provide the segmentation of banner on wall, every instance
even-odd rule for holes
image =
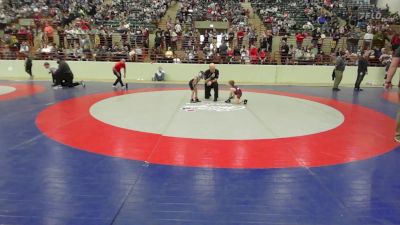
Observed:
[[[382,14],[379,12],[360,12],[359,15],[359,19],[370,20],[368,19],[378,20],[382,19]]]

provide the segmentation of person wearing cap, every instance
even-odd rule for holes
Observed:
[[[122,76],[121,72],[122,68],[124,72],[123,75],[123,77],[126,78],[126,68],[125,59],[122,59],[114,65],[113,69],[112,69],[114,74],[117,78],[114,83],[113,86],[115,89],[116,87],[116,86],[119,82],[121,85],[121,87],[125,87],[125,89],[128,89],[128,84],[124,84],[122,80]]]
[[[191,97],[190,102],[192,103],[196,103],[201,102],[198,98],[198,89],[197,89],[199,81],[201,80],[204,74],[203,70],[202,72],[201,70],[198,75],[194,76],[189,82],[189,86],[191,90]]]
[[[205,86],[205,99],[209,99],[211,96],[211,89],[215,90],[214,91],[214,101],[216,102],[218,99],[218,86],[219,70],[215,68],[215,64],[213,63],[212,62],[209,66],[209,69],[204,72]]]

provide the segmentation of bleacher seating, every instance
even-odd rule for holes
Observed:
[[[170,5],[171,0],[160,0],[150,1],[138,0],[112,1],[111,5],[104,4],[103,0],[67,0],[62,4],[57,0],[21,0],[8,2],[3,11],[14,7],[16,12],[11,22],[5,27],[0,46],[0,59],[24,59],[24,54],[19,52],[19,45],[25,41],[31,46],[30,51],[35,59],[51,59],[62,55],[69,60],[84,60],[113,61],[124,58],[128,61],[141,62],[147,61],[193,63],[268,64],[288,64],[301,65],[305,64],[328,65],[334,62],[335,52],[349,49],[350,30],[358,32],[357,46],[348,53],[349,64],[353,64],[360,47],[370,47],[376,50],[389,45],[383,39],[388,38],[391,34],[387,24],[400,23],[399,16],[391,14],[387,9],[379,9],[372,5],[363,2],[336,0],[307,1],[285,0],[250,0],[253,10],[264,22],[265,28],[255,28],[249,21],[249,11],[244,9],[239,0],[218,0],[208,1],[180,0],[182,7],[178,12],[177,18],[182,28],[182,32],[175,33],[175,24],[170,21],[166,31],[157,29],[161,18]],[[203,39],[199,36],[207,31],[198,31],[194,25],[195,20],[228,21],[230,29],[224,32],[209,29]],[[369,28],[375,34],[371,46],[364,45],[363,35]],[[222,54],[219,50],[216,41],[221,38],[229,44],[228,53]],[[384,19],[368,21],[358,16],[368,12],[374,15],[378,13]],[[281,54],[282,39],[294,47],[288,56]],[[159,33],[159,47],[153,50],[150,45],[153,32]],[[300,46],[295,38],[295,33],[302,33],[305,37]],[[166,58],[165,53],[170,46],[174,54],[174,58]],[[54,36],[44,32],[44,26],[50,26],[54,31]],[[56,45],[52,52],[42,51],[49,45]],[[371,56],[370,62],[378,67],[381,63]],[[23,18],[24,25],[18,25],[18,18]],[[304,50],[295,50],[297,45]],[[88,49],[82,45],[90,45]],[[173,40],[175,34],[177,39]]]

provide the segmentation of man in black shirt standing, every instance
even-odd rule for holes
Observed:
[[[32,59],[28,54],[25,58],[25,69],[26,73],[28,73],[31,79],[32,77],[33,79],[32,70]]]
[[[286,42],[286,41],[283,40],[282,42],[281,53],[281,64],[287,64],[287,62],[289,51],[289,47]]]
[[[214,101],[216,102],[218,98],[218,83],[219,73],[218,69],[215,68],[215,64],[213,63],[212,62],[209,66],[209,69],[205,71],[204,75],[205,83],[205,99],[209,99],[211,95],[211,89],[214,89]]]
[[[368,72],[368,60],[366,59],[368,56],[367,52],[366,54],[365,52],[363,55],[359,56],[358,64],[358,68],[357,79],[356,81],[354,90],[357,91],[362,91],[362,89],[360,87],[361,82],[363,81],[364,77]]]

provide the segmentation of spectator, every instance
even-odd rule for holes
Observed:
[[[219,52],[224,62],[225,62],[228,52],[228,47],[226,42],[224,40],[221,45],[220,47],[219,45]]]
[[[156,32],[154,41],[155,43],[155,48],[161,48],[162,38],[160,33]]]
[[[243,46],[240,51],[241,59],[242,63],[247,64],[251,63],[250,62],[249,52],[247,48],[246,50],[246,46]]]
[[[21,42],[23,43],[21,44],[19,52],[22,54],[27,55],[29,53],[30,49],[27,43],[28,42],[23,41],[25,42]]]
[[[135,49],[132,48],[130,52],[129,53],[129,57],[132,62],[135,62],[136,60],[136,54]]]
[[[300,49],[301,49],[303,42],[305,38],[305,36],[301,33],[300,32],[296,34],[296,40],[297,48]]]
[[[161,66],[159,67],[158,68],[153,78],[151,79],[154,81],[164,81],[165,79],[165,74],[166,74],[162,67]]]
[[[386,66],[387,62],[391,57],[391,55],[387,53],[386,49],[384,48],[381,49],[381,54],[379,58],[379,60],[382,64],[382,65]]]
[[[267,56],[267,51],[266,53],[265,49],[262,49],[259,54],[259,59],[261,64],[264,64],[266,62]]]
[[[180,24],[178,23],[177,22],[174,28],[177,35],[180,36],[182,33],[182,28]]]
[[[250,48],[249,54],[251,61],[252,64],[257,64],[259,59],[258,54],[258,50],[253,44]]]
[[[287,62],[289,51],[289,47],[286,42],[287,41],[282,41],[281,50],[281,63],[283,64],[287,64]]]
[[[82,46],[82,49],[84,53],[90,53],[91,51],[91,42],[88,35],[85,35],[84,38],[82,38],[80,42],[80,46]]]
[[[294,54],[296,61],[300,61],[304,59],[304,49],[302,48],[297,48],[294,50]]]
[[[54,28],[48,23],[46,23],[46,25],[44,29],[45,35],[46,38],[47,36],[47,40],[45,40],[51,43],[53,43],[54,39],[53,40],[54,34]]]
[[[350,53],[357,53],[358,49],[359,36],[357,31],[354,30],[350,32],[347,40],[348,50],[349,48]]]
[[[237,45],[240,46],[242,45],[244,36],[245,36],[245,31],[244,33],[243,29],[239,29],[239,31],[237,33]]]
[[[172,62],[172,60],[174,56],[174,54],[172,50],[171,51],[171,47],[168,47],[168,50],[165,52],[164,57],[165,55],[165,60],[168,62]]]
[[[171,44],[172,50],[176,51],[177,49],[178,34],[173,30],[170,31],[171,39]]]
[[[372,41],[374,37],[374,34],[373,36],[372,31],[367,32],[364,36],[364,42],[363,49],[371,49],[372,45]]]
[[[228,62],[232,62],[232,60],[234,57],[234,51],[229,47],[227,52],[227,56]]]
[[[45,45],[47,46],[41,49],[39,49],[41,53],[45,53],[49,54],[50,53],[54,53],[55,51],[55,49],[52,43],[47,44],[49,45]]]
[[[176,64],[180,64],[181,63],[181,59],[179,58],[175,55],[175,57],[173,59],[173,63]]]

